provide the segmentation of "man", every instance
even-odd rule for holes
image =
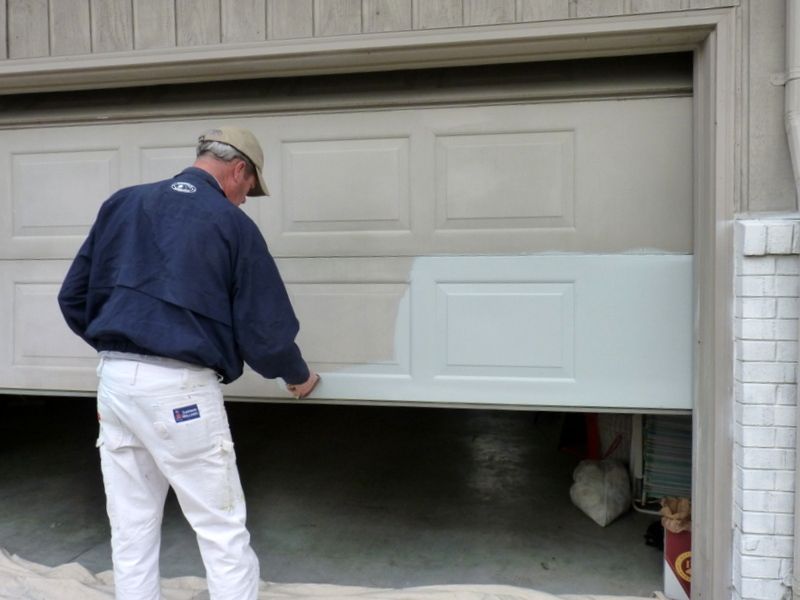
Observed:
[[[212,599],[248,600],[258,597],[259,568],[245,524],[245,506],[220,386],[241,376],[244,361],[266,378],[282,377],[295,398],[307,397],[320,378],[309,370],[294,340],[299,326],[277,268],[255,223],[238,208],[248,197],[269,194],[263,178],[263,151],[251,131],[223,126],[199,137],[196,162],[172,179],[119,190],[102,205],[96,221],[67,274],[58,300],[69,327],[100,353],[98,399],[100,457],[110,519],[116,596],[117,600],[159,600],[160,529],[166,492],[172,485],[183,512],[196,533]]]

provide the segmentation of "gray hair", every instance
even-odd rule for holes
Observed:
[[[234,147],[222,142],[210,140],[212,141],[200,141],[197,146],[196,151],[196,156],[199,157],[205,155],[209,155],[224,162],[230,162],[237,159],[243,160],[247,168],[248,174],[254,174],[255,170],[251,161]]]

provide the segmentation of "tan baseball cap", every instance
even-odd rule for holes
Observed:
[[[200,136],[199,142],[216,141],[229,145],[248,158],[255,168],[257,184],[250,196],[268,196],[269,192],[263,176],[263,164],[264,160],[262,148],[252,132],[246,129],[230,126],[226,126],[209,130]]]

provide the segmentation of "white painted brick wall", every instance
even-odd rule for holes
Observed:
[[[764,220],[737,222],[737,255],[735,325],[736,336],[734,454],[735,483],[734,516],[733,597],[745,600],[780,600],[789,594],[791,581],[794,523],[794,482],[795,478],[798,335],[800,259],[797,254],[800,243],[800,224],[792,221]]]

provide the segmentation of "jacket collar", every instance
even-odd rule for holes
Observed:
[[[213,175],[202,169],[193,166],[186,168],[174,177],[173,179],[177,179],[184,175],[194,176],[206,182],[216,189],[224,196],[225,194],[216,178]]]

